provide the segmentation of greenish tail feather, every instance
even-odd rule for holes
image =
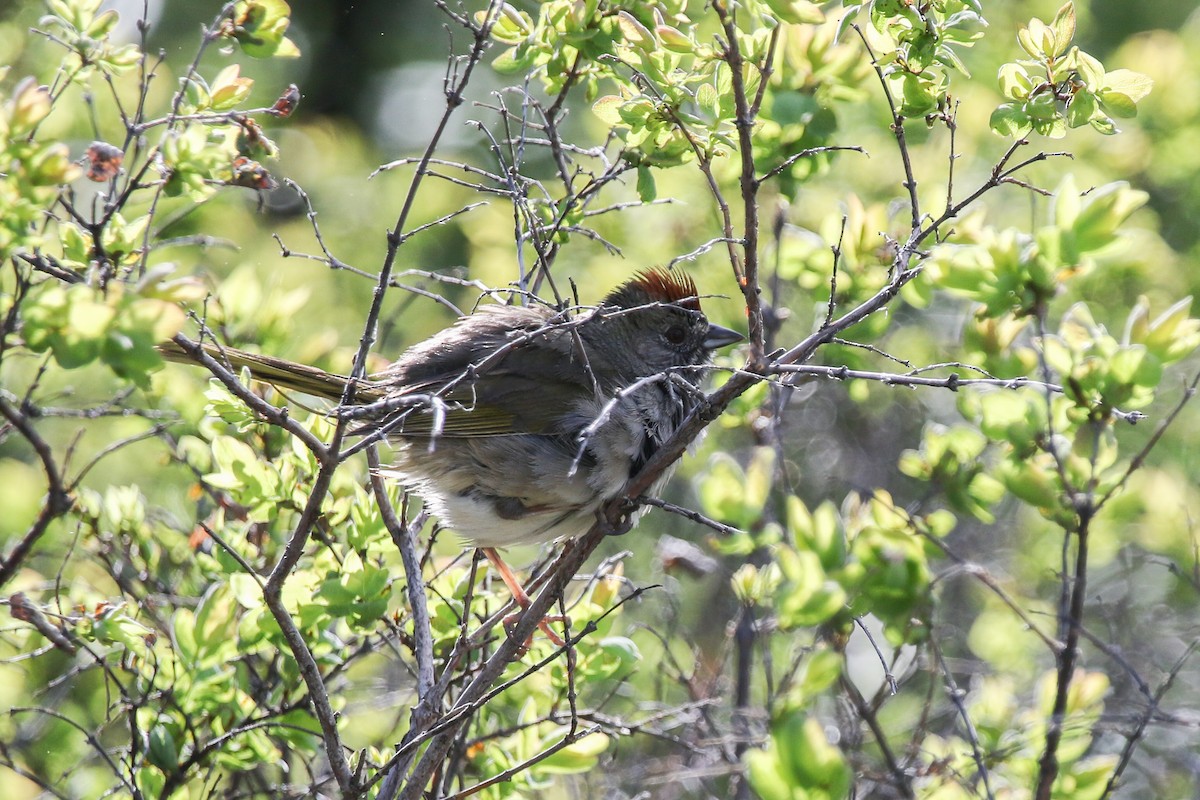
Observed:
[[[211,342],[202,345],[205,353],[218,362],[231,367],[236,371],[246,368],[254,379],[279,387],[333,400],[341,400],[347,380],[346,376],[328,372],[306,365],[269,356],[257,354],[230,347],[219,347]],[[167,360],[180,363],[197,364],[198,360],[175,341],[168,341],[158,345],[158,351]],[[369,403],[383,398],[387,391],[377,384],[366,382],[359,385],[355,397],[357,403]]]

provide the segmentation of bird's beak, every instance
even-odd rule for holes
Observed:
[[[703,345],[706,350],[715,350],[730,345],[745,339],[741,334],[731,329],[725,327],[710,323]]]

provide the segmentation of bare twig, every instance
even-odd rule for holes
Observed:
[[[417,661],[417,701],[410,713],[409,737],[420,735],[436,720],[441,703],[440,696],[434,693],[435,680],[432,631],[417,547],[416,536],[428,517],[423,513],[407,524],[398,517],[391,503],[383,478],[377,449],[373,445],[368,451],[368,463],[371,473],[371,486],[385,524],[401,556],[405,572],[406,590],[414,628],[414,650]],[[401,760],[389,766],[389,773],[384,777],[378,796],[381,800],[390,800],[399,787],[399,780],[408,767],[408,760]]]
[[[865,722],[875,738],[876,745],[892,778],[895,789],[905,798],[915,798],[911,779],[892,751],[885,733],[876,714],[853,682],[843,674],[839,679],[839,685],[851,703],[859,717]]]
[[[1141,740],[1150,721],[1154,718],[1162,699],[1171,688],[1175,680],[1197,647],[1197,642],[1193,640],[1175,662],[1157,688],[1143,712],[1139,717],[1132,731],[1127,734],[1125,745],[1111,774],[1101,798],[1109,797],[1118,787],[1125,770],[1131,761],[1135,749]]]
[[[905,117],[900,114],[899,109],[879,60],[860,26],[855,22],[852,27],[860,39],[869,57],[882,89],[892,119],[891,130],[896,140],[905,176],[904,186],[908,193],[911,221],[911,228],[914,232],[920,228],[922,216],[920,206],[917,183],[904,127]]]
[[[53,521],[67,512],[71,507],[73,502],[70,492],[64,483],[62,474],[48,443],[44,440],[25,415],[4,397],[0,395],[0,413],[28,442],[41,462],[48,486],[46,497],[41,506],[38,516],[0,564],[0,587],[9,581],[14,575]]]
[[[935,638],[931,638],[930,643],[946,688],[946,693],[955,707],[962,722],[972,749],[972,754],[979,777],[982,781],[988,800],[993,800],[994,794],[991,786],[990,773],[983,753],[981,749],[977,732],[964,701],[965,692],[959,688],[941,650]]]
[[[759,207],[757,195],[760,184],[755,174],[753,133],[755,124],[755,112],[748,96],[743,69],[745,62],[741,51],[736,23],[728,5],[717,1],[713,6],[725,35],[722,57],[728,65],[731,73],[740,166],[739,177],[743,206],[742,255],[741,272],[737,273],[738,263],[732,263],[746,306],[750,350],[749,363],[758,367],[765,357],[765,328],[759,276]],[[768,52],[774,55],[773,43]]]
[[[1179,401],[1169,414],[1160,422],[1144,446],[1134,456],[1120,479],[1113,484],[1106,492],[1095,501],[1096,508],[1099,509],[1106,505],[1111,498],[1126,485],[1133,474],[1143,466],[1149,454],[1158,443],[1186,406],[1194,397],[1200,384],[1200,372],[1198,372],[1186,386]]]
[[[633,499],[632,503],[660,508],[666,511],[707,527],[723,535],[732,535],[743,533],[740,529],[711,519],[694,510],[667,502],[654,497],[644,495]]]

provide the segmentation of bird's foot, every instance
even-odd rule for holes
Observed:
[[[529,608],[532,601],[510,569],[494,548],[482,548],[483,554],[496,569],[501,578],[508,587],[516,603],[520,606],[520,610],[514,612],[503,619],[502,623],[511,636],[511,631],[525,609]],[[547,615],[539,621],[538,626],[557,647],[565,647],[565,641],[548,625],[551,621],[569,624],[569,618],[562,615]],[[532,640],[532,636],[523,643],[523,650],[527,652]]]
[[[563,647],[567,644],[562,637],[550,627],[550,622],[570,624],[569,618],[562,615],[549,615],[542,618],[537,626],[556,647]],[[519,620],[524,610],[524,608],[508,615],[502,620],[505,630],[511,635],[513,629]],[[532,635],[530,635],[523,644],[523,649],[527,651],[532,643]]]

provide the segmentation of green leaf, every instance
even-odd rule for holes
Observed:
[[[1046,61],[1046,55],[1043,51],[1040,32],[1045,23],[1035,19],[1031,21],[1029,26],[1020,26],[1017,35],[1019,46],[1032,58],[1040,62]],[[1037,23],[1038,27],[1037,33],[1032,29],[1033,23]]]
[[[1111,118],[1097,114],[1091,121],[1091,125],[1095,130],[1103,135],[1114,135],[1119,132]]]
[[[1002,104],[992,113],[989,123],[991,130],[998,135],[1014,138],[1022,138],[1031,131],[1032,126],[1030,118],[1019,106],[1012,104]]]
[[[1013,463],[1006,462],[1007,466],[1002,466],[1000,477],[1010,492],[1022,500],[1040,509],[1048,510],[1057,508],[1061,502],[1061,488],[1056,478],[1044,467],[1030,462]]]
[[[49,114],[51,109],[51,97],[48,87],[39,85],[33,77],[26,77],[15,87],[8,110],[8,134],[15,138],[29,132]]]
[[[245,573],[235,573],[229,577],[230,587],[236,600],[245,609],[255,609],[263,606],[263,599],[262,590],[252,576]]]
[[[84,298],[77,298],[72,302],[68,314],[67,323],[56,343],[54,350],[56,360],[64,369],[72,369],[90,363],[98,356],[103,339],[116,314],[115,309],[110,306]]]
[[[851,779],[851,771],[838,749],[829,742],[820,723],[802,712],[794,711],[772,727],[771,743],[777,747],[781,772],[793,788],[809,791],[805,794],[810,797],[814,796],[814,790],[822,790],[824,797],[837,798],[845,797],[849,790]]]
[[[744,501],[750,508],[761,508],[766,505],[773,483],[776,450],[772,447],[761,446],[754,449],[751,454],[745,471],[744,496]]]
[[[1101,91],[1098,97],[1101,108],[1111,116],[1119,118],[1133,118],[1137,116],[1137,108],[1135,102],[1128,96],[1119,92],[1107,89]]]
[[[843,657],[832,649],[821,649],[814,652],[805,660],[798,684],[799,689],[804,697],[811,698],[823,692],[834,684],[842,673],[843,665]]]
[[[1163,371],[1161,362],[1150,354],[1144,346],[1128,346],[1120,349],[1109,361],[1109,369],[1113,378],[1123,384],[1131,384],[1146,388],[1156,387],[1161,380]]]
[[[526,70],[531,64],[530,58],[518,56],[519,47],[510,47],[501,52],[492,62],[493,69],[498,73],[503,75],[514,74]],[[525,48],[526,53],[530,52]]]
[[[110,9],[96,16],[88,27],[85,32],[88,37],[94,39],[101,39],[107,36],[113,29],[119,20],[119,14],[114,10]]]
[[[593,113],[602,121],[611,126],[621,125],[623,121],[620,113],[620,109],[624,102],[622,98],[612,95],[607,95],[599,98],[593,103],[592,108]]]
[[[1080,89],[1072,98],[1066,112],[1066,120],[1068,127],[1075,128],[1089,124],[1096,114],[1098,109],[1097,97],[1085,89]],[[1113,113],[1110,109],[1109,113]]]
[[[721,108],[720,110],[721,99],[715,87],[710,83],[705,83],[698,88],[696,94],[696,102],[700,109],[713,119],[719,119],[721,115]]]
[[[1106,796],[1108,783],[1118,762],[1118,757],[1115,753],[1084,759],[1070,766],[1067,773],[1056,784],[1056,795],[1060,783],[1065,783],[1064,778],[1069,780],[1072,786],[1070,794],[1072,800],[1099,800]]]
[[[780,767],[777,750],[773,740],[766,750],[751,750],[744,755],[749,783],[761,800],[798,800],[798,795],[793,790],[792,786]]]
[[[1055,139],[1064,138],[1067,130],[1066,121],[1063,115],[1056,113],[1047,117],[1034,120],[1033,128],[1035,132],[1048,138]]]
[[[636,644],[627,637],[616,636],[603,638],[599,643],[599,648],[607,657],[615,662],[618,667],[609,671],[609,676],[626,675],[632,672],[642,660],[642,655]]]
[[[136,776],[136,783],[143,797],[158,797],[165,787],[166,776],[158,767],[148,764],[138,770]]]
[[[698,495],[705,514],[716,519],[740,526],[750,521],[742,490],[745,477],[745,473],[735,459],[727,454],[719,453],[712,458],[707,468],[698,479],[697,484]],[[761,508],[750,512],[756,514],[761,512]]]
[[[1106,73],[1102,63],[1097,59],[1084,51],[1074,48],[1071,53],[1070,60],[1074,62],[1076,71],[1080,80],[1092,91],[1102,88],[1106,77]]]
[[[1052,55],[1056,56],[1066,52],[1075,35],[1076,29],[1076,16],[1073,2],[1068,2],[1060,8],[1051,24],[1054,34],[1054,51]]]
[[[131,43],[122,46],[110,49],[97,59],[97,63],[107,72],[120,73],[128,70],[137,65],[142,57],[142,52],[136,44]]]
[[[622,10],[617,12],[617,21],[622,35],[627,43],[648,52],[653,49],[656,43],[654,34],[628,11]]]
[[[658,25],[655,29],[655,34],[663,47],[669,51],[684,54],[692,54],[696,48],[695,42],[682,32],[673,27],[665,25]]]
[[[1079,214],[1073,226],[1076,245],[1081,252],[1095,251],[1113,242],[1118,229],[1132,213],[1144,205],[1150,199],[1146,192],[1132,189],[1124,180],[1105,185],[1090,193],[1088,203]]]
[[[1073,175],[1067,174],[1056,189],[1054,197],[1054,225],[1066,229],[1072,227],[1078,217],[1082,204],[1079,192]]]
[[[234,23],[227,31],[239,44],[244,52],[253,57],[259,58],[275,56],[292,58],[300,54],[295,44],[284,35],[289,25],[290,6],[284,0],[239,0],[234,7]]]
[[[825,19],[825,15],[818,4],[804,0],[766,0],[766,4],[773,14],[782,22],[797,24],[821,24]]]
[[[777,611],[781,628],[807,627],[825,622],[844,609],[846,601],[846,593],[837,582],[828,579],[816,555],[811,552],[798,552],[784,547],[777,552],[778,562],[787,582],[780,590]]]
[[[193,611],[187,608],[180,608],[175,613],[172,623],[173,640],[185,665],[192,665],[197,662],[198,650],[195,634],[195,617]]]
[[[240,76],[240,65],[232,64],[223,69],[216,77],[210,87],[211,107],[215,110],[227,110],[233,108],[249,97],[253,84],[253,79]]]
[[[1026,437],[1035,432],[1029,429],[1029,417],[1030,403],[1028,398],[1023,394],[1010,391],[1002,391],[983,395],[979,398],[980,428],[987,438],[993,441],[1007,441],[1015,444],[1026,441]]]
[[[957,526],[957,519],[953,513],[945,509],[938,509],[925,516],[923,521],[930,534],[937,538],[942,538],[949,534]],[[999,495],[993,495],[988,499],[995,503],[1000,499]],[[995,482],[998,492],[1002,493],[1004,487]]]
[[[643,164],[637,167],[637,191],[639,199],[646,204],[656,199],[657,195],[657,191],[653,171],[649,166]]]
[[[812,514],[799,497],[792,495],[787,498],[787,517],[788,527],[797,548],[803,550],[810,550],[818,555],[823,569],[835,569],[844,563],[846,548],[845,536],[835,507],[828,501],[821,503]]]
[[[838,24],[835,35],[835,41],[841,41],[844,34],[853,24],[858,14],[862,7],[863,3],[845,4],[843,15]]]
[[[176,741],[171,731],[164,724],[158,724],[150,732],[148,738],[148,758],[150,762],[165,772],[172,772],[178,768],[179,752]]]
[[[1131,342],[1142,343],[1154,353],[1158,359],[1165,363],[1170,363],[1178,360],[1189,354],[1200,345],[1200,321],[1189,317],[1192,299],[1190,296],[1175,303],[1152,322],[1135,319],[1133,313],[1127,327],[1126,338]],[[1143,306],[1144,299],[1139,301],[1139,306]],[[1143,316],[1148,312],[1148,308],[1143,311]]]
[[[1105,74],[1102,85],[1104,91],[1110,91],[1119,93],[1135,103],[1145,98],[1151,91],[1153,87],[1153,79],[1144,74],[1126,69],[1118,69]]]
[[[501,13],[497,16],[490,33],[494,39],[506,44],[516,44],[523,41],[533,33],[534,26],[532,18],[526,13],[518,10],[507,3],[503,3],[500,9]],[[476,23],[481,25],[487,20],[487,11],[476,12],[475,19]]]
[[[937,110],[937,97],[931,82],[915,75],[906,74],[902,82],[902,100],[900,111],[905,117],[922,117],[932,113]]]
[[[593,732],[562,748],[538,763],[537,769],[548,774],[576,774],[592,770],[596,765],[600,757],[609,748],[609,738],[605,733]],[[552,745],[560,738],[563,732],[559,731],[548,741],[543,741],[543,747]]]

